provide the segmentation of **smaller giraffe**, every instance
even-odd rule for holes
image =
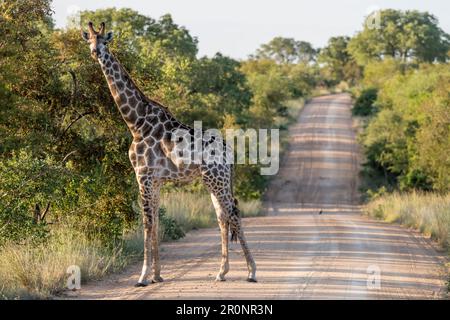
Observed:
[[[174,156],[175,147],[172,139],[173,135],[182,130],[191,136],[190,142],[194,140],[194,130],[177,120],[166,107],[145,96],[131,78],[124,68],[109,50],[107,44],[111,41],[113,36],[112,32],[105,33],[105,26],[103,22],[98,32],[94,30],[92,22],[88,24],[88,32],[82,31],[82,38],[89,43],[92,58],[98,61],[104,74],[112,95],[119,110],[133,137],[133,141],[129,150],[129,158],[134,169],[140,192],[143,208],[144,234],[144,262],[140,278],[136,286],[147,286],[151,267],[153,272],[151,282],[161,282],[158,241],[158,215],[161,184],[170,181],[191,181],[199,176],[210,193],[213,204],[215,208],[222,238],[222,261],[216,281],[224,281],[229,268],[228,235],[231,231],[231,241],[239,240],[244,253],[248,269],[247,281],[256,282],[256,265],[247,244],[241,222],[237,201],[233,195],[232,180],[232,165],[227,163],[206,161],[187,163],[180,163]],[[213,143],[208,139],[202,141],[203,150]],[[200,156],[193,153],[193,157]]]

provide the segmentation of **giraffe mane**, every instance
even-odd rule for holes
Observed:
[[[150,98],[143,92],[130,75],[128,71],[123,67],[123,65],[117,57],[118,56],[114,56],[117,61],[121,67],[123,71],[128,78],[131,83],[132,83],[143,99],[149,103],[157,106],[162,108],[164,110],[171,116],[175,118],[167,106],[164,105],[156,100]]]

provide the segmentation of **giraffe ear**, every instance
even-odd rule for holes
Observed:
[[[83,31],[81,31],[81,35],[82,37],[85,41],[89,41],[89,34],[87,32]]]
[[[112,41],[113,37],[113,32],[111,31],[109,31],[106,35],[104,39],[106,43],[108,43]]]

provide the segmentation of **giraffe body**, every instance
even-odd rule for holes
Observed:
[[[122,116],[133,136],[133,141],[129,149],[129,158],[136,175],[143,207],[144,237],[144,261],[142,271],[137,286],[147,286],[149,275],[153,273],[151,282],[159,282],[163,281],[160,275],[158,232],[158,216],[160,192],[161,185],[168,181],[191,181],[199,176],[210,193],[217,216],[222,238],[222,262],[216,280],[223,281],[229,269],[228,254],[228,235],[231,230],[231,240],[239,240],[245,256],[249,272],[247,281],[256,282],[256,266],[246,242],[237,205],[237,201],[233,195],[232,184],[232,165],[221,162],[194,162],[186,163],[180,162],[174,154],[174,144],[172,140],[173,135],[179,130],[183,130],[194,139],[194,130],[179,121],[162,105],[146,97],[133,81],[121,64],[108,50],[107,44],[112,38],[112,32],[105,34],[103,22],[98,33],[93,28],[92,23],[89,23],[89,32],[82,32],[83,38],[90,44],[91,54],[100,64],[115,102]],[[202,140],[203,147],[207,147],[209,141]]]

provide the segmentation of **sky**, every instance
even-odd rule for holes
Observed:
[[[445,32],[450,33],[450,1],[444,0],[392,0],[388,1],[372,0],[270,0],[136,0],[110,0],[106,1],[94,0],[53,0],[54,19],[57,27],[65,27],[67,20],[67,16],[77,8],[81,10],[93,10],[101,8],[114,7],[118,8],[125,7],[131,8],[143,14],[156,19],[169,12],[177,24],[186,27],[192,35],[199,39],[199,56],[207,55],[212,57],[217,51],[236,59],[244,59],[254,52],[261,44],[266,43],[276,36],[288,37],[310,42],[316,47],[323,47],[331,36],[347,35],[351,36],[361,29],[366,15],[375,9],[395,8],[393,9],[428,11],[439,19],[440,26]]]

